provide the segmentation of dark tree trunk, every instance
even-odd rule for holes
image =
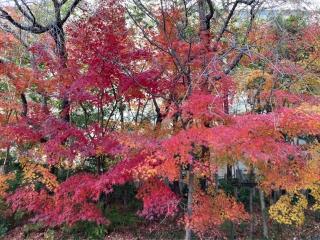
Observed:
[[[26,97],[24,93],[21,93],[20,96],[22,104],[22,109],[21,116],[26,117],[27,117],[28,111],[28,105]]]
[[[262,223],[263,233],[263,237],[267,239],[268,239],[268,233],[267,218],[266,214],[265,199],[263,191],[260,188],[259,190],[260,203],[261,209]]]
[[[192,216],[192,208],[193,200],[194,182],[194,177],[193,168],[192,164],[190,164],[189,169],[188,189],[187,202],[187,214],[190,219]],[[185,240],[191,240],[192,235],[192,231],[190,227],[188,226],[186,226]]]

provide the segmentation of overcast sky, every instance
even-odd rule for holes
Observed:
[[[307,9],[316,10],[314,9],[320,10],[320,0],[267,0],[265,2],[266,5],[270,5],[271,6],[278,5],[285,8],[291,8],[292,6],[295,8],[299,5],[303,8]],[[0,5],[14,5],[14,0],[0,0]],[[285,4],[286,6],[282,5],[284,1],[298,3],[296,4]],[[28,3],[33,2],[40,2],[44,0],[29,0],[27,1]],[[96,3],[100,0],[86,0],[94,4]],[[221,0],[212,0],[215,2],[219,2]],[[160,0],[153,0],[154,2],[158,2]]]
[[[317,5],[318,5],[319,8],[320,6],[320,0],[313,0],[310,2],[312,2]]]

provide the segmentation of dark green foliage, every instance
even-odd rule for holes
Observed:
[[[108,201],[108,202],[113,203],[121,204],[126,208],[130,209],[137,210],[141,207],[141,203],[135,197],[136,193],[136,188],[134,184],[132,183],[127,183],[123,185],[118,185],[113,187],[113,192],[107,197]]]
[[[306,25],[306,21],[305,17],[299,14],[297,15],[291,15],[287,18],[283,19],[282,24],[283,27],[290,33],[295,34],[301,31]]]
[[[23,173],[21,169],[18,165],[14,165],[16,166],[10,167],[15,168],[15,178],[11,179],[7,181],[9,185],[9,192],[13,192],[14,191],[22,185],[23,179]]]
[[[249,211],[250,195],[250,188],[244,187],[242,188],[240,188],[238,194],[238,201],[239,201],[245,205],[246,211]],[[253,195],[253,205],[255,205],[259,203],[259,201],[258,194],[254,194],[256,195]]]
[[[3,216],[5,211],[7,207],[3,200],[0,199],[0,237],[5,235],[6,233],[9,229],[9,224],[6,218]]]
[[[235,228],[234,224],[230,221],[225,221],[221,226],[222,233],[223,231],[228,238],[226,238],[231,240],[235,239],[235,231],[234,227]]]
[[[5,82],[0,82],[0,92],[8,92],[9,91],[9,87],[7,83]]]
[[[44,226],[38,223],[34,224],[25,224],[23,227],[23,232],[24,236],[26,236],[33,232],[37,232],[42,230],[44,227]]]
[[[47,240],[52,240],[56,239],[55,236],[55,230],[53,229],[47,229],[44,234],[44,239]]]
[[[8,226],[4,219],[1,218],[0,221],[0,237],[4,236],[7,232],[8,230]]]
[[[219,179],[219,188],[221,188],[227,195],[232,196],[234,195],[234,186],[233,188],[232,182],[229,181],[225,179],[221,179],[220,181]]]
[[[126,210],[116,206],[112,206],[105,211],[106,217],[110,220],[111,224],[107,228],[111,231],[115,231],[115,230],[119,231],[127,229],[135,229],[143,220],[137,216],[136,212],[134,212],[131,210]]]
[[[15,227],[20,225],[21,224],[25,221],[26,217],[28,217],[26,213],[21,211],[17,211],[17,212],[13,214],[9,214],[9,212],[7,212],[9,208],[8,206],[3,199],[0,198],[0,237],[3,236],[9,231]]]
[[[136,192],[136,188],[133,183],[127,183],[124,185],[116,186],[113,188],[114,190],[111,194],[106,197],[105,202],[107,202],[108,208],[105,208],[104,211],[106,218],[110,220],[111,224],[108,228],[112,231],[116,229],[122,229],[133,228],[137,227],[139,223],[143,221],[137,214],[138,210],[142,207],[140,201],[135,198]]]
[[[95,240],[104,239],[105,235],[107,234],[107,230],[105,225],[100,225],[93,222],[89,222],[85,221],[84,222],[80,222],[75,225],[71,228],[65,227],[63,232],[67,235],[72,235],[74,240],[75,239],[86,239]]]

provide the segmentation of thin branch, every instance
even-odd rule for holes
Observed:
[[[240,52],[229,65],[227,69],[224,70],[224,74],[229,74],[238,64],[242,58],[249,49],[249,48],[250,47],[246,46],[240,50]],[[255,18],[255,8],[258,4],[258,2],[256,2],[256,4],[251,7],[250,14],[250,20],[244,39],[242,45],[244,45],[247,40],[248,36],[252,29],[253,22]],[[222,76],[219,76],[214,79],[218,80],[221,79]]]
[[[215,10],[213,6],[213,4],[211,0],[207,0],[207,3],[209,7],[209,13],[210,14],[206,15],[206,22],[208,30],[210,29],[210,22],[213,17]]]
[[[138,8],[142,11],[151,19],[158,25],[159,25],[159,21],[157,19],[149,9],[139,0],[133,0],[133,1]]]
[[[69,9],[64,17],[61,21],[61,25],[63,25],[70,16],[71,14],[80,2],[82,0],[74,0],[74,1],[71,5]]]
[[[49,30],[52,26],[51,24],[45,27],[38,25],[27,26],[23,25],[12,18],[12,17],[7,11],[2,8],[0,8],[0,13],[1,13],[0,17],[5,19],[15,26],[16,27],[22,30],[23,30],[34,33],[35,34],[40,34],[45,32]]]
[[[223,26],[219,32],[216,39],[216,42],[219,42],[221,39],[228,26],[231,19],[234,14],[236,8],[238,4],[238,1],[236,1],[233,5],[228,15],[226,20],[225,21]]]
[[[27,4],[23,1],[22,1],[24,5],[27,8],[28,12],[25,11],[18,1],[19,0],[14,0],[15,3],[18,9],[23,15],[24,16],[33,23],[34,26],[35,24],[35,18],[33,14]]]

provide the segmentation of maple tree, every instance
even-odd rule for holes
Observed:
[[[273,24],[255,21],[263,2],[252,0],[237,0],[225,6],[217,6],[211,1],[200,0],[195,3],[170,1],[133,1],[129,3],[110,0],[100,0],[96,8],[90,9],[89,2],[79,10],[82,14],[67,22],[80,1],[53,1],[54,21],[44,26],[25,1],[16,1],[16,8],[0,8],[1,16],[6,24],[33,34],[42,34],[18,55],[14,50],[24,42],[12,32],[0,32],[0,49],[5,49],[0,64],[0,105],[1,135],[0,146],[6,154],[0,177],[0,197],[4,198],[13,211],[27,211],[31,220],[52,227],[63,225],[72,226],[85,220],[102,225],[111,224],[104,211],[117,187],[132,182],[135,186],[135,198],[143,203],[137,214],[152,222],[169,217],[185,227],[185,239],[190,239],[193,232],[201,238],[224,236],[219,227],[228,220],[234,226],[243,221],[252,221],[253,215],[252,204],[246,209],[237,191],[247,184],[251,195],[254,188],[260,190],[261,212],[265,211],[265,198],[282,191],[269,208],[270,218],[282,224],[302,225],[305,217],[304,213],[309,207],[316,212],[319,208],[319,151],[320,121],[318,89],[318,53],[320,33],[318,23],[302,24],[299,18],[290,17],[282,23],[287,31],[281,32]],[[232,186],[234,193],[225,190],[217,176],[221,168],[226,168],[226,182]],[[14,158],[23,177],[17,189],[11,187],[9,182],[19,178],[12,168]],[[236,166],[240,161],[248,171],[247,178],[236,176]],[[246,20],[237,22],[238,11],[242,7],[248,8]],[[236,105],[241,97],[245,98],[245,110],[237,113]],[[263,235],[268,238],[266,218],[262,212],[264,224]],[[22,56],[28,56],[25,63],[14,60]],[[312,206],[307,202],[310,195],[315,200]]]

